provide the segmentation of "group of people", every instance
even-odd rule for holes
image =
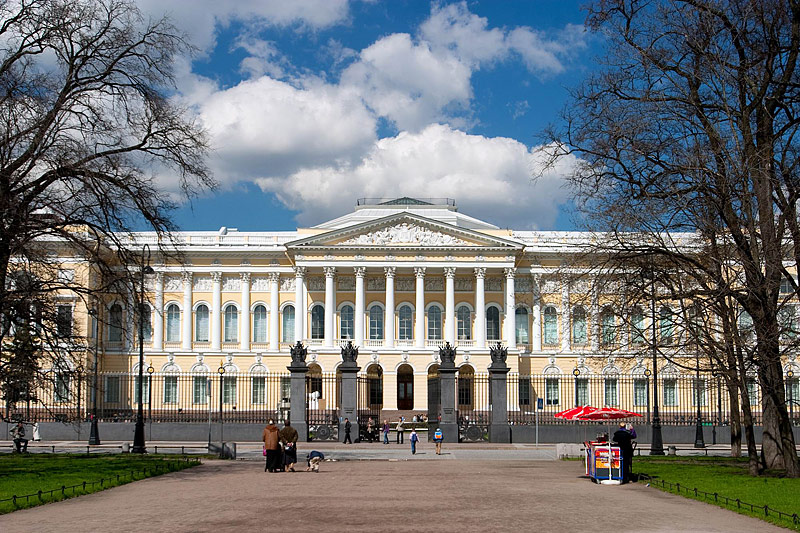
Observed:
[[[262,432],[262,440],[264,444],[265,472],[295,472],[295,466],[297,462],[297,443],[299,436],[297,430],[290,425],[290,421],[286,419],[283,429],[279,429],[272,418]],[[306,471],[319,472],[319,465],[324,458],[324,454],[318,451],[313,450],[306,456],[307,464]]]

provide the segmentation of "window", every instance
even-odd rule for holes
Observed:
[[[558,343],[558,332],[557,328],[558,322],[556,309],[552,306],[547,306],[544,311],[544,319],[543,343],[549,345],[554,345]]]
[[[266,377],[251,377],[251,402],[254,404],[262,404],[266,403]]]
[[[383,339],[384,333],[383,328],[384,316],[383,309],[378,305],[374,305],[369,308],[369,339],[378,340]]]
[[[588,339],[587,332],[587,325],[586,312],[584,308],[579,306],[572,309],[572,342],[577,345],[585,345]]]
[[[282,342],[293,342],[295,337],[295,309],[293,305],[288,305],[283,308],[282,317],[283,322],[282,326]]]
[[[234,305],[230,305],[225,308],[224,317],[224,342],[238,342],[238,310]]]
[[[178,376],[168,375],[170,376],[165,376],[164,380],[163,403],[168,404],[174,404],[178,403]]]
[[[531,382],[530,378],[526,377],[520,377],[518,384],[519,406],[531,406]]]
[[[780,289],[780,293],[783,294],[789,294],[793,292],[793,290],[792,285],[788,279],[784,278],[782,280],[781,278]]]
[[[778,314],[781,338],[784,340],[793,340],[797,337],[796,314],[796,310],[794,306],[788,306],[788,305],[781,308]]]
[[[644,315],[642,310],[639,306],[632,308],[631,315],[631,322],[632,328],[631,343],[634,345],[641,345],[645,343],[645,338]]]
[[[746,382],[746,387],[748,395],[749,401],[751,407],[755,407],[759,405],[758,391],[757,386],[756,380],[753,378],[748,378]]]
[[[662,388],[663,386],[663,402],[664,406],[670,407],[674,407],[678,405],[677,394],[677,379],[673,378],[667,378],[663,380]]]
[[[225,376],[222,378],[223,392],[223,403],[228,404],[237,404],[237,380],[236,376]]]
[[[280,379],[281,401],[289,401],[291,396],[291,377],[281,377]]]
[[[546,405],[559,405],[559,378],[546,378],[545,383],[545,401]]]
[[[500,315],[499,308],[495,306],[490,306],[486,311],[486,341],[500,341]]]
[[[692,397],[692,405],[697,407],[698,401],[698,397],[700,406],[706,406],[706,382],[704,378],[699,379],[695,378],[691,381],[693,382]]]
[[[122,325],[123,321],[122,314],[122,308],[120,304],[113,304],[109,311],[109,336],[108,340],[111,342],[122,342]]]
[[[578,405],[590,405],[589,396],[589,382],[588,378],[576,378],[577,395],[577,399]]]
[[[177,304],[171,304],[167,307],[166,340],[168,342],[178,342],[180,339],[180,310]]]
[[[615,377],[611,378],[605,378],[604,383],[604,404],[607,406],[614,406],[618,405],[618,379]]]
[[[311,339],[323,339],[325,326],[324,307],[321,305],[315,305],[311,311]]]
[[[142,385],[143,403],[149,403],[150,397],[150,386],[150,375],[143,378]],[[137,374],[134,379],[134,403],[139,404],[139,378]]]
[[[267,313],[265,305],[257,305],[253,312],[253,342],[259,343],[263,343],[267,341]]]
[[[413,324],[412,311],[411,307],[407,305],[402,305],[398,311],[399,323],[398,338],[401,340],[411,340],[413,337]]]
[[[788,402],[790,406],[795,406],[789,408],[790,411],[795,412],[798,405],[800,405],[800,380],[796,377],[785,380],[786,388],[786,397]]]
[[[209,311],[207,305],[201,304],[196,308],[195,315],[195,340],[198,342],[208,342],[209,338]]]
[[[63,338],[68,338],[72,336],[73,316],[73,309],[71,305],[58,305],[57,309],[56,328],[58,337]]]
[[[663,345],[667,345],[672,344],[673,336],[673,323],[672,312],[670,308],[666,306],[662,306],[659,312],[659,326],[660,340]]]
[[[442,312],[440,308],[436,306],[431,306],[428,310],[428,339],[433,340],[442,340]]]
[[[471,340],[471,310],[466,306],[463,305],[458,308],[456,313],[457,317],[457,336],[458,340]]]
[[[529,343],[529,329],[528,312],[526,308],[516,308],[515,315],[516,343],[525,345]]]
[[[601,326],[601,336],[600,340],[601,344],[606,346],[614,344],[616,339],[615,318],[612,310],[607,308],[602,311],[600,318]]]
[[[54,394],[54,401],[57,403],[62,403],[70,401],[70,390],[71,380],[69,374],[60,373],[55,375]]]
[[[746,310],[741,310],[739,317],[739,332],[746,341],[751,339],[753,335],[754,330],[753,325],[753,320],[750,314]]]
[[[458,388],[457,392],[458,398],[458,405],[462,407],[467,406],[472,406],[473,379],[471,375],[459,376],[457,380],[457,384]]]
[[[117,376],[106,376],[105,379],[104,402],[108,403],[118,403],[120,400],[120,378]]]
[[[144,342],[152,342],[152,310],[150,306],[146,304],[142,304],[141,309],[141,315],[139,319],[143,321],[142,336]],[[138,338],[138,330],[137,332],[137,340]]]
[[[352,306],[348,305],[344,305],[340,311],[340,339],[352,339],[354,335],[354,310]]]
[[[208,401],[208,378],[204,376],[193,376],[193,404],[206,404]]]
[[[634,406],[647,406],[647,399],[648,395],[647,390],[647,379],[637,378],[634,381]]]

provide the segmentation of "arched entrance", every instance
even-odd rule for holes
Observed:
[[[370,410],[378,410],[382,409],[383,403],[383,375],[382,368],[377,364],[371,364],[366,370],[366,375],[368,383],[368,404]]]
[[[399,410],[409,410],[413,409],[414,401],[414,381],[413,370],[411,366],[407,364],[402,364],[397,371],[397,405]]]
[[[439,371],[439,365],[432,365],[428,370],[428,385],[427,389],[428,407],[428,420],[432,422],[438,421],[440,415],[441,395],[441,383]]]
[[[474,409],[474,401],[475,379],[474,370],[469,366],[463,366],[458,370],[457,387],[457,408],[461,413],[470,412]]]

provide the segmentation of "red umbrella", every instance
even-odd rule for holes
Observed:
[[[642,415],[628,410],[608,407],[605,407],[597,409],[591,408],[592,410],[576,416],[575,419],[582,420],[612,420],[636,417],[641,417]]]
[[[590,406],[580,406],[572,408],[557,413],[553,416],[556,418],[559,418],[567,420],[576,420],[583,415],[587,415],[597,410],[597,408]]]

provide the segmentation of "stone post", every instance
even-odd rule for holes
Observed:
[[[340,407],[339,436],[339,441],[343,443],[345,436],[345,418],[348,418],[351,424],[351,440],[354,441],[359,437],[359,427],[357,413],[357,374],[360,369],[357,364],[358,347],[354,346],[352,342],[348,341],[341,351],[343,363],[338,367],[341,372]]]
[[[492,362],[489,368],[491,395],[492,400],[491,407],[491,421],[489,431],[490,442],[511,443],[511,430],[508,424],[507,401],[507,375],[510,370],[506,363],[508,349],[503,347],[498,343],[490,348],[490,354]]]
[[[459,435],[458,426],[456,418],[455,392],[455,375],[457,371],[455,364],[456,349],[446,342],[444,346],[439,349],[440,363],[439,371],[440,375],[440,390],[441,398],[440,402],[441,416],[441,420],[438,425],[443,434],[444,443],[457,443],[459,440]]]
[[[306,410],[307,406],[306,389],[306,374],[308,370],[306,362],[307,349],[298,341],[290,350],[292,360],[291,365],[287,367],[291,374],[290,381],[290,424],[298,431],[298,441],[303,442],[308,441],[308,428]]]

